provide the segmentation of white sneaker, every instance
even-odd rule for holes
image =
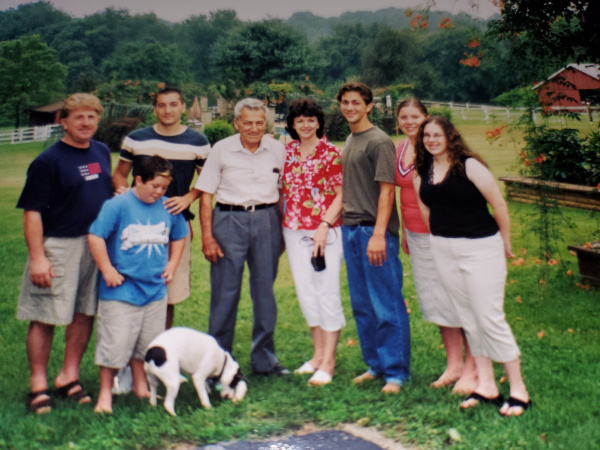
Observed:
[[[302,366],[295,370],[294,371],[295,374],[313,374],[316,370],[309,361],[306,361]]]
[[[120,369],[116,376],[114,377],[113,384],[112,393],[116,395],[124,394],[128,393],[132,391],[132,373],[130,365]]]
[[[308,384],[314,386],[320,386],[331,383],[332,379],[332,375],[322,370],[317,370],[308,381]]]

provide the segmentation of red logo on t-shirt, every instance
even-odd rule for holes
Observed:
[[[88,164],[88,166],[89,174],[92,175],[101,173],[101,167],[99,163],[97,162],[93,163]]]

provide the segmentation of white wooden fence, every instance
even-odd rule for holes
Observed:
[[[518,118],[526,112],[528,108],[512,108],[481,104],[447,102],[427,101],[422,102],[430,109],[435,109],[446,108],[451,110],[453,120],[461,119],[465,121],[469,120],[478,121],[484,121],[488,122],[492,119],[510,121]],[[581,115],[581,120],[598,121],[600,114],[600,107],[596,106],[571,106],[569,107],[551,107],[551,111],[557,111],[574,112]],[[537,121],[542,118],[542,110],[539,109],[534,112],[534,120]]]
[[[447,108],[451,110],[453,121],[461,120],[466,121],[507,121],[516,120],[526,112],[528,108],[512,108],[480,104],[430,101],[422,101],[430,109],[436,109]],[[50,139],[54,130],[61,127],[58,125],[47,125],[45,126],[26,128],[21,128],[10,131],[0,131],[0,145],[5,144],[11,144],[27,142],[35,142],[44,141]],[[581,116],[581,120],[598,121],[600,117],[600,107],[596,106],[586,106],[574,107],[552,107],[552,111],[566,111],[579,113]],[[533,112],[536,123],[542,116],[542,109]]]
[[[47,125],[45,126],[27,128],[21,128],[10,131],[0,132],[0,145],[5,144],[11,144],[29,142],[35,142],[44,141],[50,139],[54,130],[58,128],[59,130],[61,125]]]

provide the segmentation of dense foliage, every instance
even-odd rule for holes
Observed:
[[[406,92],[430,99],[477,102],[485,102],[520,83],[511,73],[512,61],[508,54],[508,44],[498,51],[496,40],[481,38],[487,24],[464,14],[430,13],[431,26],[413,29],[407,10],[394,8],[368,13],[345,13],[336,18],[321,18],[305,13],[298,13],[288,20],[270,19],[254,22],[240,21],[234,10],[223,10],[191,17],[179,23],[171,23],[158,19],[154,14],[132,15],[126,10],[112,8],[81,18],[74,18],[55,8],[50,2],[41,1],[0,12],[0,41],[12,41],[34,34],[40,35],[40,41],[54,51],[57,59],[67,70],[63,94],[78,91],[98,92],[103,101],[148,103],[149,97],[159,83],[177,84],[191,100],[195,95],[221,96],[231,101],[250,92],[279,91],[282,85],[292,86],[285,96],[297,93],[331,99],[341,83],[349,79],[361,79],[377,89],[399,84],[412,86]],[[480,37],[482,53],[481,66],[475,69],[460,63],[474,35]],[[6,125],[15,121],[14,113],[5,109],[0,116],[0,122]]]
[[[502,5],[502,13],[501,20],[491,21],[488,34],[509,43],[520,71],[529,79],[543,79],[563,65],[574,62],[581,63],[600,63],[600,2],[596,0],[503,0]]]
[[[53,52],[58,63],[67,68],[55,71],[65,89],[38,87],[42,93],[30,91],[28,100],[17,100],[6,70],[0,76],[0,98],[5,99],[0,111],[0,124],[6,125],[18,122],[25,109],[44,102],[53,95],[81,91],[97,92],[104,102],[148,104],[156,87],[164,83],[181,86],[190,100],[196,95],[221,96],[228,100],[261,93],[282,112],[295,95],[312,95],[325,108],[329,107],[339,85],[346,80],[361,80],[397,101],[393,86],[404,86],[401,95],[411,94],[429,100],[486,103],[497,97],[500,104],[517,106],[532,84],[570,62],[600,62],[599,2],[586,0],[508,0],[495,2],[501,6],[501,15],[484,21],[463,13],[455,14],[431,10],[436,0],[422,0],[419,9],[389,8],[373,12],[342,13],[339,17],[325,18],[308,13],[296,13],[289,20],[269,19],[253,22],[241,21],[234,10],[221,10],[205,15],[192,16],[177,24],[161,20],[154,14],[131,15],[127,10],[111,8],[82,18],[74,18],[56,8],[48,1],[26,4],[0,12],[0,41],[5,46],[34,35]],[[44,60],[26,69],[28,74],[39,73],[36,67],[53,64]]]

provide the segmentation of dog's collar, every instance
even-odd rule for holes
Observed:
[[[225,357],[224,361],[220,374],[218,376],[219,381],[223,375],[226,366],[227,360],[227,354],[225,351]]]

